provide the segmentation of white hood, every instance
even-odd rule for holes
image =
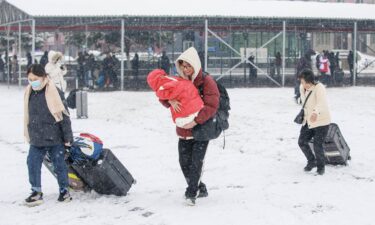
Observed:
[[[198,53],[194,47],[191,47],[188,49],[179,56],[175,62],[176,67],[177,71],[180,76],[184,76],[182,71],[180,69],[178,61],[182,60],[189,63],[194,69],[194,73],[192,77],[192,81],[194,81],[198,74],[201,69],[201,64],[200,59]]]
[[[56,63],[58,58],[61,58],[61,60],[63,56],[61,52],[57,52],[52,50],[50,51],[49,51],[48,55],[48,59],[49,63],[57,64]]]

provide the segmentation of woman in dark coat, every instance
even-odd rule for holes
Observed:
[[[25,124],[24,134],[27,141],[30,145],[29,153],[27,159],[29,179],[31,186],[32,193],[25,201],[26,205],[33,206],[43,203],[43,195],[41,185],[41,168],[45,155],[48,153],[53,163],[59,186],[59,194],[58,201],[62,202],[71,200],[68,188],[68,173],[65,161],[65,146],[69,146],[73,140],[71,125],[68,111],[64,101],[63,93],[57,89],[53,82],[49,79],[42,65],[38,64],[32,64],[27,71],[27,75],[29,83],[25,91],[24,104],[24,126]]]

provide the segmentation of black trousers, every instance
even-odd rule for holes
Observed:
[[[316,161],[318,168],[324,167],[325,165],[325,160],[323,147],[323,143],[327,134],[329,126],[330,125],[309,129],[307,124],[303,126],[302,126],[299,137],[298,144],[308,161],[308,162],[312,162]],[[314,144],[313,142],[315,156],[313,153],[308,143],[309,143],[312,138],[314,138]]]
[[[196,197],[199,188],[205,187],[205,185],[200,181],[202,173],[202,169],[204,162],[204,160],[209,141],[203,141],[187,140],[179,139],[178,145],[179,153],[179,162],[184,176],[187,182],[188,186],[185,193],[185,197]]]
[[[300,84],[301,84],[299,79],[298,78],[295,82],[294,91],[296,101],[298,98],[300,98]]]

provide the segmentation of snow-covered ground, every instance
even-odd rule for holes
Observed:
[[[226,133],[226,146],[223,151],[223,137],[210,143],[207,155],[203,180],[208,185],[209,197],[198,200],[195,208],[184,205],[183,197],[185,182],[178,163],[177,137],[168,111],[160,105],[152,92],[129,92],[89,93],[89,120],[77,120],[72,112],[73,131],[83,131],[95,134],[102,138],[106,147],[112,150],[138,181],[126,197],[102,196],[95,193],[73,193],[74,200],[69,203],[57,203],[57,182],[47,170],[43,168],[42,181],[45,203],[39,207],[29,208],[24,206],[23,201],[29,193],[29,187],[26,163],[28,147],[23,140],[23,90],[13,87],[0,86],[0,171],[1,177],[0,200],[0,225],[107,224],[127,224],[131,225],[146,224],[164,225],[205,224],[225,225],[244,224],[265,225],[269,224],[306,225],[336,224],[345,225],[375,225],[375,147],[374,143],[375,113],[375,87],[329,88],[328,95],[333,121],[338,123],[350,147],[353,160],[348,167],[327,166],[325,176],[314,176],[315,172],[307,173],[302,171],[305,160],[297,145],[299,126],[292,122],[299,108],[292,100],[293,90],[289,88],[233,89],[229,90],[232,107],[229,129]]]

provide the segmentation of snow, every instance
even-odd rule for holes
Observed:
[[[239,17],[290,18],[341,19],[375,19],[375,5],[369,4],[339,3],[304,2],[284,1],[260,1],[238,0],[191,0],[187,2],[178,2],[171,0],[162,0],[154,1],[150,0],[124,1],[113,0],[99,1],[80,0],[82,1],[71,0],[57,1],[52,3],[48,0],[39,0],[37,5],[34,1],[24,0],[9,0],[8,2],[16,6],[27,13],[33,16],[45,15],[46,16],[105,16],[118,16],[122,15],[129,16],[205,16],[214,17],[212,16],[228,17]]]
[[[277,225],[281,224],[296,225],[323,225],[327,224],[354,225],[374,225],[375,191],[375,148],[373,143],[375,122],[375,91],[374,87],[331,88],[327,90],[333,121],[339,124],[342,132],[351,148],[353,160],[348,166],[327,166],[325,176],[314,176],[316,172],[306,173],[301,170],[306,162],[297,144],[299,126],[292,122],[300,108],[292,101],[293,89],[287,88],[229,89],[232,107],[230,121],[230,128],[226,133],[226,146],[223,151],[223,137],[209,143],[203,180],[208,185],[209,197],[197,200],[197,205],[193,207],[184,205],[183,197],[185,182],[178,163],[177,139],[169,112],[159,104],[152,92],[127,92],[89,93],[89,119],[77,120],[72,110],[73,131],[86,131],[102,137],[105,147],[110,148],[135,177],[137,182],[126,197],[102,196],[95,193],[72,193],[74,200],[69,203],[57,203],[57,181],[43,166],[42,181],[45,204],[32,208],[25,207],[22,203],[29,193],[29,188],[26,163],[28,147],[23,141],[23,89],[0,85],[0,167],[2,182],[0,197],[0,225],[87,224],[175,225],[194,224],[236,225],[244,224]]]

